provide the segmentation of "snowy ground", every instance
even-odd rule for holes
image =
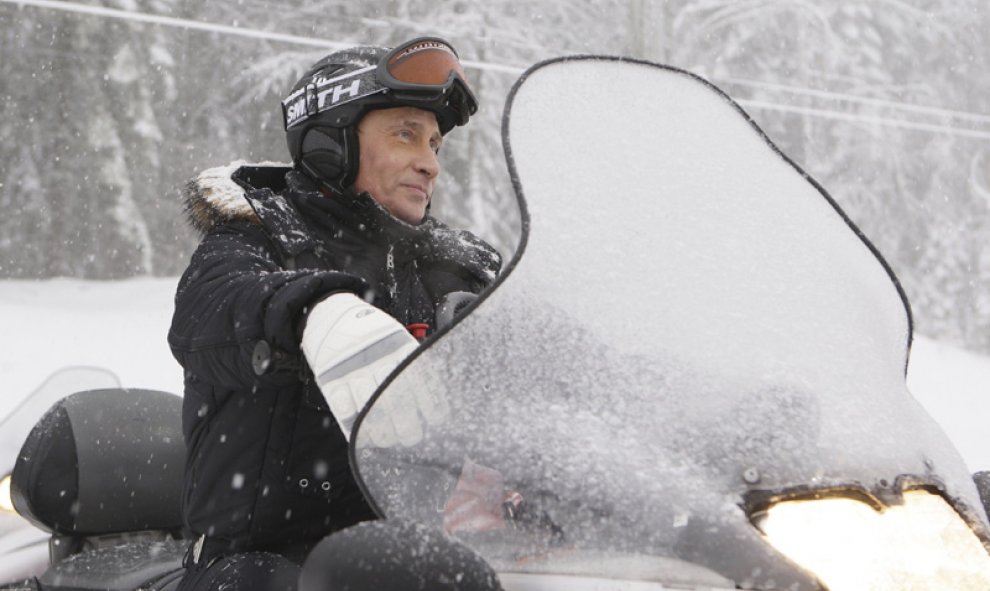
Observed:
[[[986,427],[990,419],[990,357],[973,353],[916,335],[909,367],[908,386],[912,392],[948,434],[960,452],[971,471],[990,470],[990,436]]]
[[[56,370],[68,366],[98,366],[114,371],[124,386],[149,388],[181,393],[181,370],[167,349],[166,335],[173,307],[172,300],[176,278],[102,282],[61,279],[39,282],[0,280],[0,323],[4,338],[0,350],[0,373],[3,377],[3,391],[0,395],[0,417]],[[972,471],[990,469],[990,442],[984,427],[990,414],[990,358],[916,336],[908,378],[909,388],[950,435]]]
[[[170,353],[166,339],[172,312],[176,278],[104,282],[58,279],[40,282],[24,281],[0,281],[0,323],[5,337],[0,349],[0,375],[5,376],[1,408],[9,401],[20,399],[56,370],[68,366],[99,366],[115,371],[124,386],[150,388],[182,393],[182,370]]]

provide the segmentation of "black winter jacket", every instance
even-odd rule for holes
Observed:
[[[205,235],[179,283],[168,344],[185,371],[183,427],[187,448],[184,506],[185,519],[192,532],[229,542],[232,550],[274,550],[313,543],[334,530],[374,517],[357,488],[348,465],[346,443],[300,352],[301,329],[307,307],[332,292],[346,289],[363,295],[404,324],[432,323],[439,300],[452,291],[479,291],[492,283],[502,261],[490,246],[467,232],[453,230],[429,217],[419,226],[408,225],[391,216],[367,195],[323,195],[305,176],[293,170],[276,166],[230,167],[204,172],[187,186],[184,197],[191,223]]]

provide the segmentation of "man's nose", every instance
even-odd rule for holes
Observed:
[[[415,167],[417,171],[425,175],[429,178],[436,178],[439,174],[440,170],[440,166],[438,154],[431,148],[428,148],[420,150],[415,163]]]

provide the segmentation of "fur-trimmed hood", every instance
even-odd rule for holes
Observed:
[[[190,225],[203,235],[217,225],[229,221],[242,220],[258,223],[259,219],[249,202],[245,197],[245,192],[262,187],[252,187],[245,180],[237,181],[234,174],[246,166],[271,168],[275,175],[283,175],[291,169],[287,163],[267,162],[252,164],[239,160],[224,166],[207,169],[186,183],[182,191],[183,210]]]

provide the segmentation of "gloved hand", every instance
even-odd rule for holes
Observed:
[[[350,440],[352,427],[358,415],[378,387],[399,364],[419,345],[400,323],[386,313],[351,293],[336,293],[317,303],[308,314],[301,344],[303,352],[316,378],[317,383],[346,438]],[[369,433],[371,443],[381,447],[390,447],[397,444],[413,445],[423,437],[420,415],[431,423],[441,420],[446,414],[446,406],[424,393],[417,392],[410,400],[398,400],[395,395],[383,397],[362,428]]]

